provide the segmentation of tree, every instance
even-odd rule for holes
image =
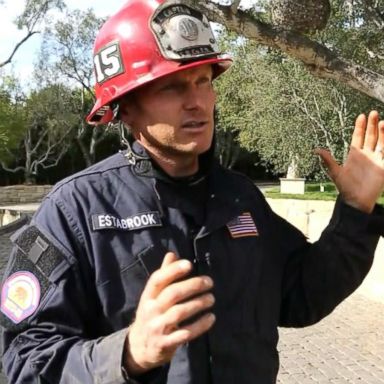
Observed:
[[[105,139],[108,133],[104,127],[92,127],[84,121],[95,99],[92,86],[93,72],[93,66],[91,54],[85,54],[85,52],[91,52],[93,43],[104,19],[97,18],[92,10],[84,12],[76,10],[66,14],[64,20],[59,21],[51,28],[46,31],[44,41],[41,51],[37,74],[40,83],[53,83],[59,78],[76,88],[78,107],[78,124],[73,133],[84,159],[86,165],[89,166],[95,162],[97,145]]]
[[[209,19],[226,26],[230,30],[235,32],[256,42],[281,51],[301,61],[310,72],[320,78],[333,79],[384,103],[384,76],[379,72],[351,60],[345,59],[340,55],[341,47],[335,47],[317,39],[317,34],[310,37],[297,31],[285,28],[284,25],[276,25],[271,22],[270,8],[265,7],[262,13],[256,11],[256,8],[249,10],[239,9],[239,0],[232,1],[230,5],[222,5],[211,1],[203,2],[196,0],[189,0],[193,5],[203,11]],[[383,1],[371,1],[365,2],[361,0],[354,3],[352,8],[359,7],[359,13],[355,16],[356,24],[348,26],[352,29],[362,29],[367,26],[371,31],[374,23],[377,32],[382,31],[383,25],[384,6]],[[345,9],[351,2],[347,0],[333,0],[332,6],[341,6]],[[289,0],[289,5],[304,3],[299,0]],[[370,21],[371,15],[375,16],[374,22]],[[374,55],[383,54],[380,52],[375,52]],[[259,0],[258,4],[266,5]]]
[[[8,140],[8,138],[2,124],[0,127],[0,151],[3,152],[6,147]],[[4,114],[3,106],[3,102],[1,99],[0,101],[0,116]]]
[[[0,84],[0,159],[5,160],[9,159],[11,150],[17,147],[24,134],[24,124],[23,103],[25,96],[17,80],[11,76],[2,76]]]
[[[222,76],[217,81],[219,122],[218,126],[233,134],[241,148],[258,154],[263,164],[276,174],[285,174],[290,164],[295,163],[301,176],[313,177],[321,174],[319,160],[312,154],[315,147],[327,147],[336,158],[342,161],[347,154],[355,116],[362,111],[370,109],[375,106],[371,99],[353,91],[341,84],[312,77],[301,64],[278,51],[259,46],[249,39],[232,39],[232,43],[223,48],[234,56],[234,63],[228,76]]]
[[[216,117],[216,141],[217,155],[222,165],[231,169],[236,163],[240,154],[241,148],[238,142],[239,133],[243,130],[252,125],[252,118],[249,112],[252,101],[253,87],[253,74],[243,60],[240,65],[235,65],[231,68],[229,76],[221,76],[215,83],[215,88],[217,95],[217,101],[216,106],[217,110]],[[242,55],[243,45],[238,44],[236,35],[226,34],[223,30],[220,40],[223,51],[230,51],[241,60]]]
[[[380,109],[381,105],[366,97],[351,90],[339,81],[314,78],[306,69],[307,65],[289,58],[286,53],[273,47],[262,45],[254,39],[247,39],[243,36],[233,40],[232,48],[225,47],[222,51],[229,51],[236,59],[229,75],[235,77],[234,83],[229,82],[228,101],[218,96],[220,118],[226,121],[235,121],[243,127],[235,129],[237,140],[241,147],[258,153],[262,161],[268,168],[279,174],[285,173],[292,161],[296,163],[302,176],[314,176],[320,174],[319,162],[312,152],[315,147],[320,146],[326,147],[342,162],[348,149],[355,116],[363,111],[375,108]],[[332,4],[333,12],[326,29],[320,32],[311,32],[311,38],[316,39],[316,43],[332,48],[334,55],[339,55],[377,71],[382,69],[382,60],[377,53],[384,51],[378,27],[366,13],[366,4],[354,1],[333,0]],[[277,3],[291,4],[292,0],[272,0],[257,3],[262,6],[263,12],[247,11],[260,22],[268,26],[272,25],[272,6]],[[285,25],[283,32],[305,37],[303,33]],[[309,1],[298,2],[302,8],[309,3],[315,6],[315,2]],[[278,30],[283,31],[282,20]]]
[[[27,0],[23,12],[17,18],[15,22],[19,30],[25,30],[25,34],[23,38],[18,42],[15,45],[8,57],[0,63],[0,68],[10,63],[13,59],[16,53],[25,42],[32,36],[41,32],[38,29],[42,24],[50,11],[56,9],[63,10],[64,6],[63,0]]]
[[[220,129],[220,126],[217,126],[216,135],[216,155],[219,160],[220,164],[229,169],[232,169],[235,165],[237,161],[240,154],[241,149],[236,139],[237,135],[233,132],[235,131]]]
[[[7,161],[1,160],[2,167],[9,172],[14,172],[24,171],[25,183],[34,183],[40,168],[48,168],[56,166],[69,147],[70,143],[66,140],[73,127],[77,122],[77,115],[73,111],[73,103],[72,91],[63,85],[57,84],[38,91],[34,91],[25,101],[24,106],[22,111],[24,123],[24,127],[23,138],[19,144],[19,146],[12,151],[8,150],[9,157]],[[12,167],[12,164],[17,166]]]
[[[0,94],[0,150],[0,154],[4,154],[6,151],[6,147],[9,140],[9,126],[8,124],[12,115],[12,104],[8,94],[2,90]]]

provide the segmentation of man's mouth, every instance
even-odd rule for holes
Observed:
[[[197,121],[193,120],[195,121],[189,121],[183,124],[182,123],[182,128],[192,129],[196,129],[204,127],[207,123],[207,121]]]

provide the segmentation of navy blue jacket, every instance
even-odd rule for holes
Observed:
[[[19,311],[20,323],[9,316],[9,303],[2,315],[2,322],[5,327],[3,365],[11,383],[106,383],[228,384],[275,384],[279,364],[277,350],[278,326],[301,327],[315,323],[331,312],[339,303],[358,287],[370,268],[379,236],[369,231],[373,215],[365,214],[338,201],[331,221],[319,240],[312,244],[294,227],[272,212],[260,191],[245,177],[214,165],[208,176],[204,218],[197,216],[198,204],[192,204],[180,189],[160,179],[146,175],[148,163],[129,164],[123,153],[119,153],[59,183],[45,199],[28,227],[22,229],[13,239],[15,244],[5,278],[13,277],[20,271],[27,271],[37,278],[40,285],[40,298],[37,309],[24,319],[26,312]],[[214,281],[216,323],[207,334],[180,348],[170,364],[150,372],[136,381],[124,378],[121,365],[126,329],[133,320],[140,295],[150,274],[160,266],[165,253],[170,250],[194,262],[196,274],[209,274]],[[249,229],[240,222],[245,216],[248,221]]]

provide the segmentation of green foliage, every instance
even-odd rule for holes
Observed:
[[[384,52],[384,45],[382,37],[384,6],[383,1],[375,1],[375,5],[371,7],[369,4],[374,2],[370,1],[356,0],[351,3],[344,0],[332,0],[332,15],[326,29],[315,36],[317,40],[332,48],[333,51],[347,59],[366,66],[373,70],[379,71],[383,69],[383,64],[382,60]],[[378,16],[382,20],[377,20]]]
[[[9,151],[10,151],[18,147],[19,143],[22,139],[25,132],[25,121],[24,104],[25,98],[16,79],[11,77],[1,77],[0,92],[0,160],[6,161],[10,159]]]
[[[52,140],[58,140],[61,138],[63,130],[69,127],[76,125],[78,121],[78,116],[74,112],[76,99],[72,90],[69,88],[61,84],[55,84],[37,91],[33,91],[27,100],[26,104],[27,120],[28,126],[32,129],[43,130],[47,130]]]
[[[246,65],[239,65],[236,61],[227,73],[220,77],[215,82],[215,88],[217,95],[217,122],[216,126],[217,136],[218,152],[224,166],[234,165],[240,153],[239,134],[248,128],[252,124],[253,118],[251,112],[250,103],[252,102],[253,82],[253,73],[252,68]],[[245,47],[236,36],[228,34],[223,34],[221,43],[224,52],[231,52],[234,57],[243,57]],[[241,149],[246,150],[244,145]]]
[[[21,107],[22,125],[18,141],[14,141],[14,146],[7,145],[6,157],[2,158],[2,167],[8,171],[24,170],[26,182],[32,182],[41,169],[57,165],[58,161],[65,153],[71,142],[71,138],[70,134],[78,123],[78,116],[74,109],[74,100],[73,93],[71,89],[60,84],[56,84],[37,91],[32,91],[30,95],[25,99]]]

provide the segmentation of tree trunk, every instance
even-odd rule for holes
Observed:
[[[26,167],[24,174],[24,178],[26,186],[27,185],[35,185],[36,183],[36,178],[34,174],[28,169]]]
[[[77,137],[76,140],[78,144],[84,160],[87,168],[93,164],[92,161],[91,157],[89,155],[88,149],[84,143],[83,142],[81,137]]]

